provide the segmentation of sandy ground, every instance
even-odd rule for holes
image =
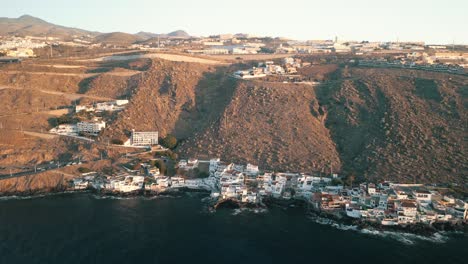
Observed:
[[[54,110],[46,111],[47,114],[55,116],[62,116],[62,115],[70,113],[70,109],[57,109],[59,110]]]
[[[52,139],[58,137],[58,135],[49,134],[47,133],[43,133],[28,131],[23,131],[24,134],[32,136],[37,137],[44,139]]]
[[[85,68],[85,66],[81,65],[68,65],[58,64],[54,64],[52,65],[42,65],[45,66],[50,66],[56,68],[66,68],[64,69],[72,68],[70,69],[77,68]]]

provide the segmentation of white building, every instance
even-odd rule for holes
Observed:
[[[376,189],[376,185],[372,183],[369,183],[367,186],[367,191],[369,195],[373,195],[375,194],[377,190]]]
[[[61,135],[77,135],[78,131],[77,126],[74,124],[62,124],[54,128],[53,128],[48,132]]]
[[[143,189],[144,177],[142,176],[126,176],[124,180],[120,181],[114,182],[114,189],[115,191],[124,192],[131,192],[141,190]]]
[[[212,158],[214,159],[210,159],[209,172],[211,173],[213,173],[217,170],[218,166],[219,162],[220,164],[220,158]]]
[[[158,143],[158,133],[157,131],[143,132],[136,132],[133,129],[130,140],[130,144],[134,146],[146,146],[157,145]]]
[[[248,163],[245,169],[245,172],[250,175],[257,175],[259,173],[259,169],[258,166],[250,164],[251,163]]]
[[[187,161],[188,160],[180,160],[178,164],[178,168],[186,170],[189,170],[197,168],[199,163],[198,160],[199,159],[192,158]]]
[[[95,111],[94,107],[90,106],[82,105],[76,105],[75,108],[75,112],[78,113],[82,111],[90,112],[94,112]]]
[[[119,111],[124,109],[124,105],[128,104],[129,101],[127,100],[116,100],[114,101],[99,103],[96,104],[96,111],[100,112],[101,111]]]
[[[104,121],[96,122],[87,122],[83,121],[77,123],[77,129],[78,133],[84,133],[96,135],[104,128],[105,128],[105,123]]]
[[[429,191],[424,190],[420,190],[418,191],[414,191],[414,195],[417,200],[422,203],[431,203],[432,195]]]
[[[404,216],[408,216],[412,217],[416,216],[417,212],[417,206],[414,202],[408,201],[403,201],[400,205],[399,211],[401,211],[402,212]]]

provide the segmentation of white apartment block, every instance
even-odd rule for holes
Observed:
[[[82,132],[83,133],[87,133],[97,135],[104,127],[105,129],[105,122],[103,121],[99,121],[101,122],[78,122],[77,125],[77,129],[78,133]]]
[[[146,146],[157,145],[158,143],[158,133],[157,131],[143,132],[137,132],[133,130],[131,136],[131,142],[130,140],[131,145],[136,146]]]

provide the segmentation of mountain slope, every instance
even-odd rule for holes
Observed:
[[[127,45],[135,43],[135,42],[140,40],[142,39],[138,36],[122,32],[114,32],[110,33],[106,33],[96,36],[94,42],[115,45]]]
[[[133,91],[130,104],[106,130],[103,137],[125,139],[131,129],[142,130],[157,130],[164,136],[169,133],[175,134],[180,141],[176,151],[183,157],[196,156],[202,158],[219,157],[226,160],[259,164],[264,169],[299,171],[327,171],[340,172],[344,175],[354,174],[359,177],[375,180],[392,180],[406,182],[466,182],[468,174],[464,140],[468,122],[466,110],[468,81],[467,77],[420,71],[373,69],[339,69],[329,75],[323,85],[316,87],[306,85],[264,82],[260,81],[237,81],[227,76],[234,69],[225,67],[213,69],[205,65],[154,60],[150,70],[132,78]]]
[[[174,31],[167,34],[168,37],[187,38],[190,38],[190,35],[186,32],[182,30],[176,30],[178,31]]]
[[[124,131],[128,135],[132,128],[141,131],[154,130],[158,131],[162,137],[171,132],[181,139],[191,137],[194,133],[203,129],[211,120],[216,119],[229,101],[234,84],[233,79],[227,77],[228,70],[216,70],[207,65],[195,63],[172,62],[163,60],[154,60],[150,70],[133,77],[130,80],[135,87],[130,95],[131,101],[124,111],[120,113],[116,121],[108,127],[104,133],[103,137],[125,139]]]
[[[213,157],[219,156],[224,159],[258,164],[264,169],[274,169],[282,171],[327,171],[340,169],[341,163],[334,143],[331,139],[330,134],[323,122],[326,115],[319,106],[313,87],[307,85],[255,82],[241,82],[238,86],[229,105],[225,109],[220,119],[201,134],[184,143],[179,149],[183,153],[196,156],[207,155]]]
[[[24,15],[18,18],[0,18],[0,35],[7,35],[30,36],[38,36],[42,37],[46,36],[51,37],[57,37],[65,39],[70,38],[75,35],[80,36],[92,35],[96,35],[98,33],[75,28],[66,27],[53,24],[32,16]]]
[[[333,81],[322,86],[319,93],[320,102],[328,111],[327,126],[332,132],[333,140],[337,143],[345,173],[356,173],[372,179],[386,179],[410,182],[467,182],[468,175],[465,137],[468,121],[466,106],[468,102],[466,92],[468,81],[466,77],[419,71],[371,69],[347,69]]]

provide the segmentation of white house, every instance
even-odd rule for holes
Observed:
[[[220,159],[218,158],[214,158],[210,159],[209,168],[209,172],[211,173],[213,173],[217,170],[218,166],[219,162],[220,164]]]
[[[124,180],[120,181],[114,183],[114,190],[121,192],[131,192],[143,189],[144,177],[142,176],[126,176]]]
[[[305,175],[300,176],[298,179],[297,187],[302,191],[311,191],[313,187],[314,183],[314,177]]]
[[[374,183],[369,183],[367,186],[367,191],[369,195],[374,195],[376,192],[377,191],[376,186]]]
[[[248,163],[245,169],[245,172],[250,175],[257,175],[259,173],[259,169],[258,166],[250,164],[251,163]]]
[[[417,212],[417,206],[415,202],[409,201],[404,201],[400,203],[399,210],[400,211],[402,212],[404,216],[409,216],[413,217],[416,216]]]
[[[432,198],[432,194],[429,191],[425,190],[417,190],[419,191],[414,191],[413,194],[417,200],[423,203],[431,203]]]
[[[104,128],[105,128],[106,124],[104,121],[100,121],[90,122],[83,121],[76,124],[78,133],[86,133],[96,135]]]

